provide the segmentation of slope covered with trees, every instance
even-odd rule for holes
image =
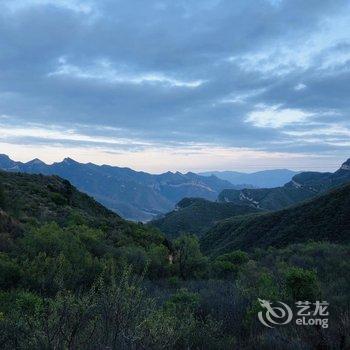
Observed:
[[[127,222],[92,199],[76,190],[70,183],[57,177],[11,173],[0,173],[0,345],[3,350],[24,349],[71,349],[78,350],[111,349],[278,349],[341,348],[348,341],[350,296],[348,285],[350,266],[348,244],[320,243],[303,243],[288,245],[282,248],[253,249],[249,251],[220,249],[206,256],[201,252],[198,237],[186,233],[169,243],[157,229]],[[291,306],[298,300],[327,300],[332,306],[328,329],[309,327],[306,331],[293,324],[272,331],[258,322],[257,313],[262,310],[257,299],[282,300]],[[343,216],[348,214],[346,207],[342,212],[338,206],[348,204],[349,191],[331,194],[316,206],[320,215],[333,216],[333,223],[339,222],[335,229],[342,228]]]
[[[271,188],[237,190],[233,189],[224,189],[219,195],[218,200],[222,202],[232,202],[238,204],[245,204],[254,207],[269,210],[279,210],[317,196],[318,195],[338,186],[346,183],[350,181],[350,159],[341,166],[339,170],[334,173],[305,172],[295,175],[290,182],[281,187]]]
[[[157,220],[150,222],[150,224],[158,228],[169,238],[175,238],[184,233],[189,233],[194,234],[200,237],[213,226],[218,221],[239,215],[243,215],[258,212],[261,210],[244,205],[239,205],[232,203],[226,203],[212,202],[204,199],[196,198],[185,198],[177,204],[176,209]]]
[[[5,155],[0,155],[0,168],[6,171],[50,175],[56,175],[68,180],[81,191],[85,192],[110,209],[118,213],[124,218],[137,221],[147,221],[158,215],[173,209],[176,203],[185,197],[199,197],[214,200],[223,189],[230,188],[242,188],[242,186],[234,186],[229,182],[213,176],[208,177],[199,175],[189,172],[185,174],[168,172],[157,175],[135,171],[131,169],[105,165],[100,166],[92,163],[83,164],[66,157],[63,161],[49,165],[37,159],[25,163],[14,161]]]
[[[135,224],[124,220],[117,214],[107,209],[87,195],[79,191],[67,181],[55,176],[32,175],[19,173],[11,173],[0,171],[0,183],[2,195],[2,199],[0,205],[4,217],[8,217],[7,221],[16,221],[19,227],[39,227],[47,223],[55,222],[59,227],[63,228],[75,225],[85,225],[91,228],[100,230],[104,232],[107,238],[117,245],[126,243],[135,244],[142,243],[144,237],[149,237],[149,244],[153,240],[156,242],[162,242],[163,238],[160,234],[150,228],[146,228],[141,224]]]
[[[339,243],[349,243],[350,239],[350,185],[344,186],[303,204],[283,210],[271,213],[241,217],[229,219],[219,223],[202,238],[201,243],[203,250],[208,253],[215,254],[219,254],[237,249],[251,250],[258,247],[262,248],[266,248],[270,246],[285,246],[292,243],[305,242],[309,240],[320,241],[327,241]]]

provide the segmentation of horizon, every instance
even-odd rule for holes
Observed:
[[[0,85],[0,150],[16,159],[40,158],[49,164],[68,156],[81,162],[103,163],[156,173],[170,171],[231,171],[252,172],[266,169],[285,168],[296,170],[333,171],[350,153],[350,102],[348,98],[350,82],[350,4],[347,0],[298,2],[290,0],[242,0],[233,2],[228,0],[183,1],[153,0],[141,3],[133,0],[125,2],[86,0],[59,1],[55,0],[3,0],[0,5],[1,28]]]
[[[50,166],[56,163],[61,163],[67,160],[71,160],[78,163],[86,165],[90,163],[95,165],[102,166],[104,165],[109,166],[130,169],[139,172],[145,172],[149,173],[153,175],[159,175],[168,172],[174,173],[179,172],[185,174],[191,172],[199,174],[201,173],[220,172],[238,172],[244,174],[249,174],[266,171],[289,171],[300,172],[315,171],[326,172],[328,171],[321,171],[318,169],[305,169],[297,170],[290,168],[285,167],[283,168],[269,168],[251,171],[242,171],[235,169],[215,170],[203,170],[197,171],[185,170],[181,171],[177,170],[169,170],[162,172],[152,172],[141,169],[136,169],[129,166],[122,166],[117,164],[101,163],[95,163],[90,161],[82,162],[74,158],[67,156],[61,159],[51,162],[47,162],[37,157],[22,160],[16,159],[5,153],[0,153],[0,158],[1,156],[8,157],[12,161],[16,162],[27,163],[37,160],[42,162],[46,165]],[[340,163],[335,166],[332,170],[328,172],[334,172],[339,169],[342,164],[350,159],[350,157],[345,159]]]

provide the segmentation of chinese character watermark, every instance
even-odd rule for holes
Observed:
[[[323,328],[328,328],[328,322],[329,310],[328,312],[329,303],[325,301],[317,301],[313,302],[307,301],[299,301],[295,302],[294,313],[291,307],[281,301],[277,302],[272,302],[261,299],[257,299],[264,310],[258,313],[258,318],[261,323],[267,327],[272,328],[283,325],[289,324],[293,320],[296,325],[301,326],[320,326]]]

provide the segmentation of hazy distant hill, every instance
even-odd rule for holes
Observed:
[[[223,203],[213,202],[199,198],[185,198],[178,203],[174,211],[167,214],[162,218],[150,222],[150,224],[158,228],[169,238],[175,238],[182,233],[189,233],[194,234],[200,237],[204,233],[212,227],[217,221],[232,217],[251,213],[260,212],[260,210],[247,206],[241,205],[237,205],[233,203]]]
[[[271,213],[250,215],[243,217],[238,217],[222,221],[212,228],[207,234],[202,237],[201,244],[204,251],[210,254],[217,255],[237,249],[250,250],[258,247],[263,248],[270,246],[285,246],[292,243],[305,242],[309,240],[322,241],[327,241],[339,243],[350,243],[350,184],[345,186],[334,190],[303,204],[283,210]]]
[[[234,186],[227,181],[219,179],[215,176],[205,177],[190,172],[186,174],[168,172],[160,175],[154,175],[143,172],[138,172],[128,168],[122,168],[105,165],[99,166],[91,163],[83,164],[67,158],[60,162],[47,165],[37,158],[27,163],[15,162],[5,155],[0,155],[0,169],[12,171],[31,173],[41,173],[47,175],[57,175],[68,180],[80,190],[90,195],[107,207],[128,219],[140,221],[150,220],[158,215],[172,210],[177,202],[186,197],[199,197],[214,200],[223,189],[232,188],[243,188],[238,186]]]
[[[270,210],[278,210],[314,197],[323,192],[350,181],[350,159],[343,164],[339,170],[334,173],[305,172],[295,175],[290,182],[281,187],[274,188],[254,189],[233,190],[231,189],[223,190],[217,199],[222,202],[230,202],[238,204],[245,204],[253,207]]]
[[[298,172],[293,171],[286,169],[277,169],[273,170],[269,170],[250,173],[244,173],[232,171],[219,171],[207,172],[199,173],[199,175],[208,176],[214,175],[221,179],[226,180],[234,184],[249,184],[245,187],[271,188],[275,187],[282,186],[291,180]]]

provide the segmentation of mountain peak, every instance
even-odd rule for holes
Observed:
[[[350,171],[350,158],[345,162],[343,163],[340,169],[341,170],[343,170]]]
[[[79,164],[78,162],[73,159],[69,157],[66,157],[62,162],[62,163],[69,164]]]
[[[16,165],[16,162],[11,159],[8,155],[4,154],[0,154],[0,165],[2,169],[6,169],[11,168]]]
[[[0,159],[5,160],[11,160],[9,156],[5,154],[0,154]]]
[[[26,163],[26,165],[45,165],[45,163],[41,160],[38,158],[36,158]]]

